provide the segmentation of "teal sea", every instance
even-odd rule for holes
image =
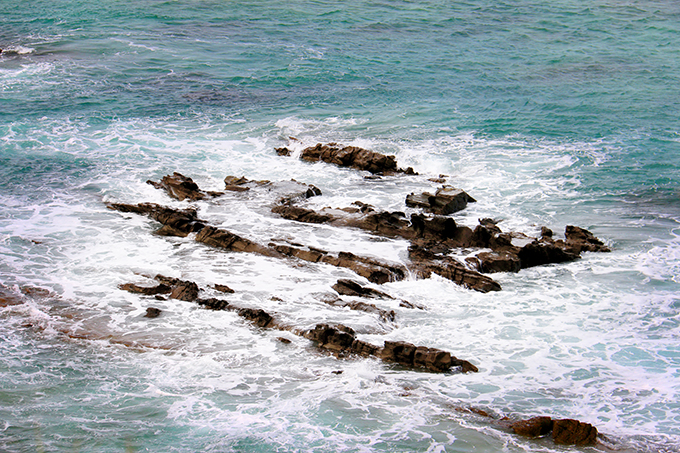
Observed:
[[[680,3],[672,1],[566,0],[369,1],[87,0],[0,0],[0,419],[0,452],[554,452],[575,451],[680,452]],[[453,216],[458,224],[474,227],[480,218],[494,218],[503,230],[535,235],[545,225],[561,235],[566,225],[584,226],[611,247],[611,253],[586,253],[577,261],[493,275],[504,290],[482,295],[439,277],[371,285],[396,299],[371,302],[397,314],[394,323],[321,302],[339,277],[370,283],[348,270],[211,249],[190,239],[151,235],[158,225],[147,218],[110,211],[107,202],[152,202],[179,208],[196,207],[200,217],[262,244],[275,239],[406,262],[408,243],[348,229],[298,224],[276,217],[263,200],[231,193],[211,201],[175,201],[146,183],[178,171],[208,190],[223,190],[226,175],[314,184],[324,193],[306,202],[313,208],[349,206],[356,199],[386,210],[404,210],[405,193],[435,190],[440,175],[478,200]],[[480,372],[439,374],[405,369],[372,359],[342,359],[320,353],[307,340],[287,332],[258,329],[232,312],[208,311],[186,301],[141,297],[118,289],[125,282],[149,283],[156,273],[194,281],[204,288],[223,283],[236,291],[226,297],[236,305],[265,309],[292,326],[309,327],[321,322],[346,324],[366,341],[400,340],[451,351],[475,364]],[[413,167],[420,175],[369,180],[360,172],[278,156],[275,147],[301,148],[330,141],[395,155],[400,167]],[[549,438],[527,439],[510,434],[497,420],[539,416],[576,419],[596,425],[601,435],[598,447],[557,447]],[[150,305],[163,310],[157,319],[142,317]],[[402,298],[425,309],[400,308]]]

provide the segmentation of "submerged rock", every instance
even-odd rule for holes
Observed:
[[[162,311],[163,310],[153,307],[148,307],[144,316],[144,317],[149,318],[155,318],[159,317]]]

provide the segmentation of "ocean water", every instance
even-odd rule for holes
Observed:
[[[8,452],[445,452],[680,451],[680,3],[669,1],[375,1],[328,1],[112,0],[0,0],[0,289],[4,298],[18,303],[0,306],[0,450]],[[339,277],[366,281],[345,269],[213,250],[190,239],[154,237],[155,221],[106,209],[106,202],[152,202],[180,208],[195,205],[200,217],[263,244],[275,239],[405,263],[408,243],[357,231],[285,221],[271,214],[272,195],[263,190],[191,203],[175,201],[145,183],[176,171],[191,177],[205,190],[221,190],[225,175],[316,184],[324,195],[308,200],[308,207],[345,207],[357,199],[385,210],[404,210],[405,194],[437,188],[428,178],[444,175],[479,201],[453,216],[458,224],[474,226],[481,217],[495,218],[503,230],[536,234],[544,224],[560,234],[569,223],[589,229],[613,250],[609,254],[585,253],[579,261],[492,275],[504,289],[487,295],[469,291],[439,277],[370,285],[398,299],[372,301],[397,313],[395,322],[383,322],[374,315],[330,306],[320,301]],[[401,340],[447,350],[479,367],[478,374],[437,374],[404,369],[372,359],[340,359],[320,353],[306,340],[286,332],[258,329],[231,312],[212,312],[189,302],[143,298],[117,289],[122,282],[148,283],[158,273],[195,281],[207,292],[218,282],[236,290],[226,298],[235,305],[263,308],[286,324],[304,328],[323,322],[351,325],[365,341]],[[401,167],[412,166],[420,175],[367,180],[360,172],[278,156],[273,149],[288,144],[297,150],[321,142],[341,142],[395,155]],[[603,436],[600,447],[557,447],[548,439],[523,439],[506,432],[495,420],[537,416],[578,419],[595,425]],[[158,319],[142,317],[150,305],[164,310]],[[399,307],[398,298],[424,306],[424,311]]]

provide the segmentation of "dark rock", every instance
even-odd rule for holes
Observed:
[[[277,340],[284,344],[291,344],[292,342],[291,340],[283,337],[277,337]]]
[[[571,261],[578,259],[580,255],[566,250],[554,243],[548,242],[540,242],[534,239],[534,241],[522,247],[519,251],[517,255],[521,261],[522,268],[527,268],[540,265],[555,263],[559,263]]]
[[[292,153],[292,151],[286,147],[283,147],[279,148],[275,148],[276,153],[280,156],[290,156]]]
[[[371,356],[378,356],[381,348],[375,345],[356,339],[355,339],[351,347],[352,352],[359,355],[366,357]]]
[[[336,284],[332,286],[335,291],[342,295],[359,297],[382,298],[392,299],[392,297],[382,292],[366,287],[361,286],[358,282],[347,279],[339,279]]]
[[[479,224],[487,229],[491,234],[496,235],[501,233],[503,231],[497,226],[498,222],[498,221],[488,218],[484,218],[482,219],[478,219]]]
[[[552,431],[552,435],[553,441],[557,444],[587,446],[596,444],[598,432],[596,428],[590,424],[571,419],[553,420]]]
[[[333,219],[332,216],[325,214],[320,214],[312,210],[288,205],[279,205],[272,208],[272,212],[280,215],[285,219],[308,223],[312,223],[319,224],[326,223]]]
[[[411,309],[417,309],[424,310],[427,308],[421,305],[412,303],[408,301],[402,300],[399,305],[401,307]]]
[[[374,174],[379,173],[393,173],[398,172],[396,160],[394,156],[388,156],[358,147],[337,145],[336,143],[329,143],[325,145],[321,144],[304,149],[301,154],[301,159],[312,162],[321,161],[334,164],[343,167],[349,167],[370,172]]]
[[[161,284],[151,287],[141,286],[131,283],[128,283],[117,286],[121,289],[133,293],[145,295],[149,296],[151,295],[164,294],[168,294],[172,292],[172,288],[169,286],[161,283]]]
[[[518,272],[521,268],[521,259],[515,254],[504,252],[482,252],[475,256],[479,261],[479,270],[484,273],[507,272]]]
[[[411,227],[417,237],[428,239],[444,240],[456,238],[460,232],[454,219],[449,217],[437,216],[429,218],[420,214],[413,214],[411,217]]]
[[[162,310],[159,309],[154,307],[148,307],[146,310],[146,315],[145,313],[144,317],[149,318],[156,318],[161,315]]]
[[[154,232],[155,235],[164,236],[169,237],[167,236],[180,237],[187,237],[189,233],[185,232],[186,231],[179,230],[173,227],[168,225],[164,225],[159,229]]]
[[[146,181],[150,184],[159,189],[165,190],[167,194],[171,197],[181,201],[186,199],[192,201],[200,200],[206,197],[206,193],[200,190],[199,186],[190,178],[186,177],[180,173],[174,172],[173,175],[165,175],[160,182]]]
[[[520,435],[528,437],[540,437],[549,434],[553,428],[553,422],[551,418],[552,417],[543,416],[539,417],[535,417],[527,420],[521,420],[513,423],[510,427],[514,433]]]
[[[544,238],[552,238],[554,233],[553,232],[550,228],[544,226],[542,227],[541,228],[541,237]]]
[[[316,250],[307,248],[302,248],[285,245],[281,245],[269,244],[273,249],[280,254],[296,258],[315,263],[320,261],[326,253],[321,251]]]
[[[341,325],[333,327],[326,324],[319,324],[313,329],[308,331],[304,334],[305,338],[316,342],[319,346],[323,348],[337,351],[350,350],[355,340],[355,332],[350,328]]]
[[[384,310],[377,307],[376,305],[363,302],[352,302],[344,305],[352,310],[364,311],[368,313],[377,314],[383,321],[390,322],[394,322],[396,317],[396,313],[392,310]]]
[[[413,359],[414,366],[426,368],[435,371],[447,371],[452,365],[452,359],[450,353],[436,349],[424,347],[417,347]]]
[[[233,251],[256,253],[267,256],[277,256],[278,254],[273,250],[258,244],[245,238],[239,236],[226,230],[219,229],[211,226],[206,226],[198,233],[195,239],[197,241],[211,246]]]
[[[568,225],[565,230],[566,243],[575,253],[579,253],[583,251],[596,252],[610,252],[610,250],[602,241],[597,238],[589,231],[579,227]]]
[[[197,218],[196,210],[191,208],[180,210],[170,208],[151,203],[141,203],[136,205],[117,203],[111,203],[106,206],[110,209],[115,210],[120,212],[147,215],[167,227],[167,229],[161,228],[156,234],[166,235],[185,236],[191,233],[200,231],[206,224]]]
[[[237,310],[238,314],[248,320],[252,322],[261,328],[265,328],[274,327],[276,323],[275,322],[273,317],[262,309],[242,308]]]
[[[384,361],[391,362],[395,362],[408,367],[413,367],[415,354],[417,347],[413,344],[402,341],[385,341],[383,349],[381,353],[381,357]]]
[[[480,273],[467,268],[463,264],[449,258],[439,262],[427,262],[420,263],[416,268],[420,273],[422,277],[427,278],[433,273],[441,276],[467,288],[486,293],[492,291],[501,291],[501,286],[496,281]]]
[[[214,286],[215,290],[219,291],[223,293],[235,293],[235,291],[226,285],[216,284]]]
[[[452,362],[452,366],[456,367],[460,367],[461,371],[461,372],[465,373],[470,372],[477,372],[479,371],[477,367],[468,361],[456,358],[457,357],[453,356],[451,358]]]
[[[381,359],[388,362],[394,362],[404,366],[415,368],[424,368],[434,372],[444,372],[449,370],[453,366],[460,367],[462,372],[477,372],[479,369],[467,361],[461,360],[453,356],[448,352],[434,348],[418,347],[410,343],[399,341],[385,341],[385,345],[380,354]]]
[[[208,299],[200,299],[196,301],[199,305],[205,308],[213,310],[226,310],[231,308],[228,302],[225,300],[214,298],[210,298]]]
[[[178,281],[174,286],[172,291],[169,297],[175,299],[186,301],[195,301],[198,296],[199,289],[196,283],[188,281]]]
[[[447,215],[461,210],[465,208],[469,202],[475,202],[476,200],[470,196],[464,191],[460,189],[445,186],[437,190],[434,195],[426,192],[421,194],[409,194],[406,198],[406,205],[410,207],[422,208],[427,211],[440,215]]]
[[[374,283],[381,284],[393,281],[399,281],[404,279],[406,275],[406,269],[400,266],[387,264],[378,260],[364,257],[360,257],[348,252],[340,252],[337,256],[329,255],[325,255],[321,258],[321,262],[340,267],[348,268],[363,277]]]

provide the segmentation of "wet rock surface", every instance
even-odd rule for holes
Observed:
[[[321,161],[343,167],[348,167],[369,172],[373,174],[384,174],[401,173],[414,174],[413,169],[409,169],[403,170],[398,168],[395,156],[382,154],[358,147],[352,146],[345,146],[334,143],[322,144],[320,143],[314,146],[303,149],[301,153],[300,158],[306,161],[313,162]],[[284,147],[276,149],[277,154],[284,156],[289,156],[294,153],[289,149]]]
[[[203,192],[199,187],[192,179],[176,172],[171,175],[164,176],[159,183],[149,180],[146,182],[158,189],[164,190],[171,197],[180,201],[185,200],[195,201],[196,200],[200,200],[210,196],[218,196],[223,194],[219,192]]]
[[[457,366],[462,372],[479,371],[471,362],[458,359],[447,352],[432,348],[414,346],[409,343],[386,341],[384,348],[356,339],[356,333],[352,328],[342,325],[317,324],[313,329],[302,329],[290,327],[280,323],[273,315],[262,309],[250,307],[238,307],[223,299],[215,298],[199,298],[200,288],[195,282],[159,275],[153,278],[161,283],[154,288],[164,286],[164,293],[171,293],[171,298],[184,301],[193,302],[206,309],[232,311],[259,328],[285,330],[290,331],[315,342],[319,347],[343,355],[374,356],[386,362],[395,362],[403,366],[416,369],[423,369],[434,372],[446,372]],[[351,309],[359,309],[377,314],[382,318],[393,321],[396,313],[382,310],[371,304],[364,304],[360,309],[350,303]],[[129,283],[120,285],[120,289],[146,296],[154,295],[150,292],[139,291],[140,285]],[[161,313],[160,309],[149,307],[144,317],[153,318],[158,317]],[[347,306],[337,298],[337,302],[330,305]]]
[[[412,193],[407,195],[405,204],[409,207],[420,208],[428,212],[440,215],[446,215],[463,210],[471,202],[477,201],[461,189],[454,188],[449,186],[445,186],[437,190],[434,194],[426,192],[419,194]]]
[[[597,443],[598,432],[597,428],[590,424],[573,419],[555,419],[545,416],[541,416],[525,420],[516,421],[510,425],[510,429],[516,434],[523,436],[532,438],[546,436],[550,434],[554,443],[562,445],[591,446]]]

